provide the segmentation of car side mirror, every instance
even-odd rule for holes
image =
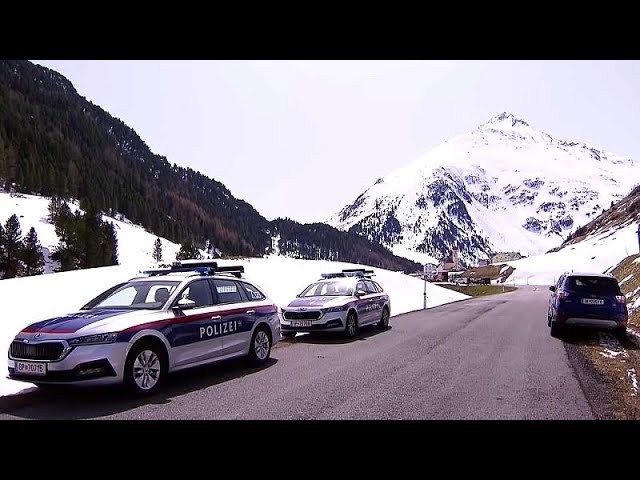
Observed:
[[[187,298],[183,298],[178,301],[176,305],[174,305],[173,309],[182,310],[190,309],[195,307],[197,305],[194,301]]]
[[[367,294],[368,293],[362,290],[357,290],[356,292],[356,296],[359,297],[363,296]]]
[[[549,289],[551,292],[555,292],[556,291],[556,287],[554,286],[550,286]]]

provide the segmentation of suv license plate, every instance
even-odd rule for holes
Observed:
[[[582,302],[583,304],[594,305],[602,305],[604,304],[604,300],[600,299],[584,299],[583,297]]]

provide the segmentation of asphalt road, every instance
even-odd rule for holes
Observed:
[[[127,419],[593,419],[594,412],[581,387],[582,381],[562,342],[550,337],[546,321],[548,289],[525,286],[514,292],[469,300],[392,318],[390,330],[380,331],[374,327],[361,330],[359,337],[350,341],[329,336],[299,336],[294,340],[280,343],[272,352],[272,360],[261,369],[249,368],[241,360],[176,374],[170,378],[163,392],[149,399],[132,399],[115,389],[38,392],[0,414],[0,419],[79,419],[102,418]]]

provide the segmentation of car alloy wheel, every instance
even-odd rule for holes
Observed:
[[[249,351],[249,357],[252,363],[256,365],[263,365],[269,358],[272,345],[271,344],[271,337],[265,326],[259,326],[253,334]]]
[[[168,369],[166,353],[162,345],[157,341],[144,339],[138,342],[131,348],[125,364],[124,377],[125,386],[132,392],[137,395],[151,395],[156,392],[164,381]]]
[[[350,313],[347,318],[346,323],[345,333],[348,338],[352,338],[356,336],[357,332],[357,319],[355,315],[356,314]]]
[[[133,364],[133,377],[137,387],[143,390],[150,390],[154,388],[160,379],[161,371],[161,366],[159,357],[151,350],[143,350],[137,355]]]
[[[257,333],[254,342],[254,348],[256,353],[256,357],[261,361],[264,361],[267,357],[269,353],[270,345],[269,339],[266,333],[262,330]]]

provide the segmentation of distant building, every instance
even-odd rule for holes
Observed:
[[[432,274],[435,272],[436,272],[438,265],[433,263],[427,263],[425,264],[424,265],[424,273],[428,275]]]
[[[518,252],[500,252],[493,255],[491,259],[491,263],[500,263],[512,261],[520,259],[524,257]]]
[[[454,246],[450,255],[442,260],[437,267],[435,272],[433,275],[435,281],[449,281],[449,272],[457,272],[462,270],[459,257],[458,247]]]
[[[490,259],[488,258],[480,258],[479,260],[478,258],[477,265],[479,267],[486,266],[490,264]]]

